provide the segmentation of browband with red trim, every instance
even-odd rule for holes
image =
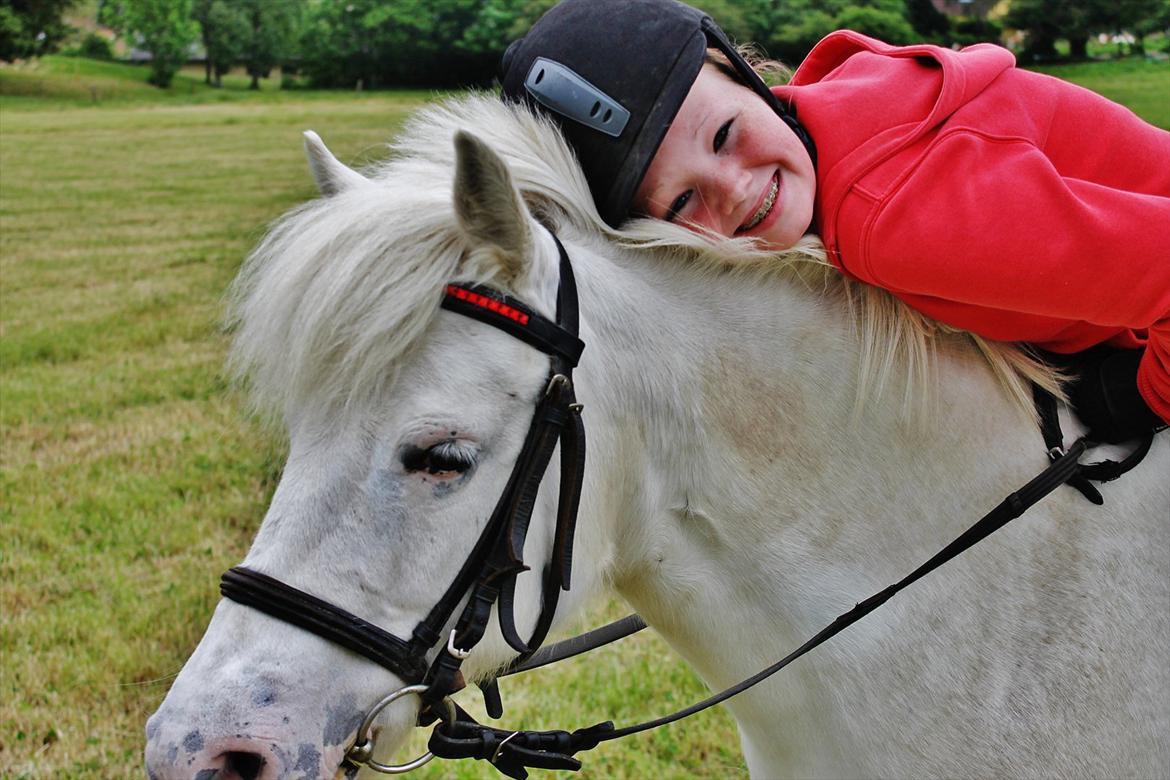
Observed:
[[[446,286],[441,308],[487,323],[550,355],[560,356],[575,367],[584,348],[583,341],[564,328],[502,292],[486,286],[451,283]]]
[[[446,294],[489,310],[513,320],[522,325],[527,325],[530,318],[529,314],[523,312],[496,299],[450,283],[446,288]]]

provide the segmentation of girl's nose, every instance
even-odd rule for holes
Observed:
[[[731,216],[739,210],[748,196],[751,177],[748,171],[737,166],[722,165],[712,173],[712,187],[716,195],[716,200],[713,205],[716,211],[724,216]]]

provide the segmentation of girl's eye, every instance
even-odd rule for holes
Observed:
[[[402,459],[404,468],[409,472],[425,472],[432,475],[449,475],[466,473],[474,467],[476,461],[474,452],[462,447],[454,441],[449,440],[438,443],[427,449],[409,447],[403,452]]]
[[[690,199],[693,191],[688,190],[681,195],[672,202],[664,218],[665,221],[670,222],[676,219],[679,214],[686,205]]]
[[[727,121],[719,127],[714,137],[713,144],[713,150],[718,153],[725,143],[729,135],[731,127],[734,121],[734,118]]]

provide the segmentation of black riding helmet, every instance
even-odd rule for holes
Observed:
[[[709,15],[675,0],[565,0],[542,16],[525,36],[511,44],[503,57],[502,97],[541,106],[556,120],[576,152],[604,222],[616,228],[628,217],[633,196],[704,62],[707,48],[715,48],[725,55],[743,82],[756,92],[797,133],[815,163],[815,151],[810,137],[796,119],[794,109],[782,106]]]

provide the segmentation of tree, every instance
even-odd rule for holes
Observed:
[[[199,23],[206,56],[205,65],[205,82],[220,87],[224,76],[240,57],[248,31],[247,19],[236,5],[223,0],[194,0],[193,17]]]
[[[1007,25],[1025,31],[1027,36],[1023,57],[1029,59],[1051,59],[1057,56],[1055,42],[1061,38],[1068,39],[1071,58],[1085,58],[1087,54],[1087,43],[1091,34],[1103,30],[1115,30],[1118,23],[1118,7],[1125,4],[1112,0],[1014,0],[1004,21]]]
[[[301,6],[298,0],[237,0],[237,4],[245,22],[245,29],[240,58],[252,80],[250,89],[259,89],[259,79],[268,77],[272,69],[288,56],[295,41],[295,35],[299,27]]]
[[[854,6],[842,10],[834,19],[835,27],[849,29],[878,39],[891,44],[900,45],[911,44],[918,37],[910,24],[903,15],[889,10],[873,7]]]
[[[767,50],[774,56],[791,65],[798,64],[819,40],[837,28],[834,17],[824,11],[810,10],[791,22],[780,25],[766,41]]]
[[[906,17],[916,33],[926,39],[940,42],[946,39],[950,30],[950,24],[947,16],[936,9],[933,3],[928,0],[906,0]]]
[[[763,32],[762,41],[771,54],[791,64],[801,61],[815,43],[834,30],[848,28],[894,43],[908,43],[918,38],[907,18],[908,8],[905,0],[789,0],[783,3],[770,4],[763,0],[747,0],[756,3],[764,3],[772,7],[763,11],[770,28]]]
[[[99,3],[98,16],[99,22],[134,40],[136,46],[150,53],[151,74],[147,81],[162,88],[169,86],[175,74],[187,60],[190,46],[198,34],[198,25],[192,17],[192,0],[103,0]]]
[[[318,3],[310,6],[301,40],[304,70],[313,82],[324,86],[355,86],[424,85],[428,86],[487,85],[495,75],[508,37],[516,30],[507,20],[511,13],[522,13],[525,6],[503,0],[434,0],[425,4],[407,0],[349,0],[345,3]]]
[[[40,56],[55,51],[59,43],[68,33],[70,28],[63,20],[62,16],[74,0],[0,0],[0,60],[11,61],[16,59]]]
[[[470,22],[459,34],[457,45],[466,52],[503,51],[512,39],[512,31],[517,19],[523,12],[525,0],[483,0],[478,12]]]
[[[1144,41],[1145,36],[1158,31],[1170,32],[1170,0],[1116,0],[1116,24],[1114,32],[1129,31],[1134,37],[1133,52],[1141,54],[1145,54]]]
[[[187,60],[189,46],[197,36],[197,26],[191,15],[191,0],[125,0],[125,26],[128,31],[140,37],[143,48],[152,54],[150,83],[164,88],[169,86],[175,74]]]

